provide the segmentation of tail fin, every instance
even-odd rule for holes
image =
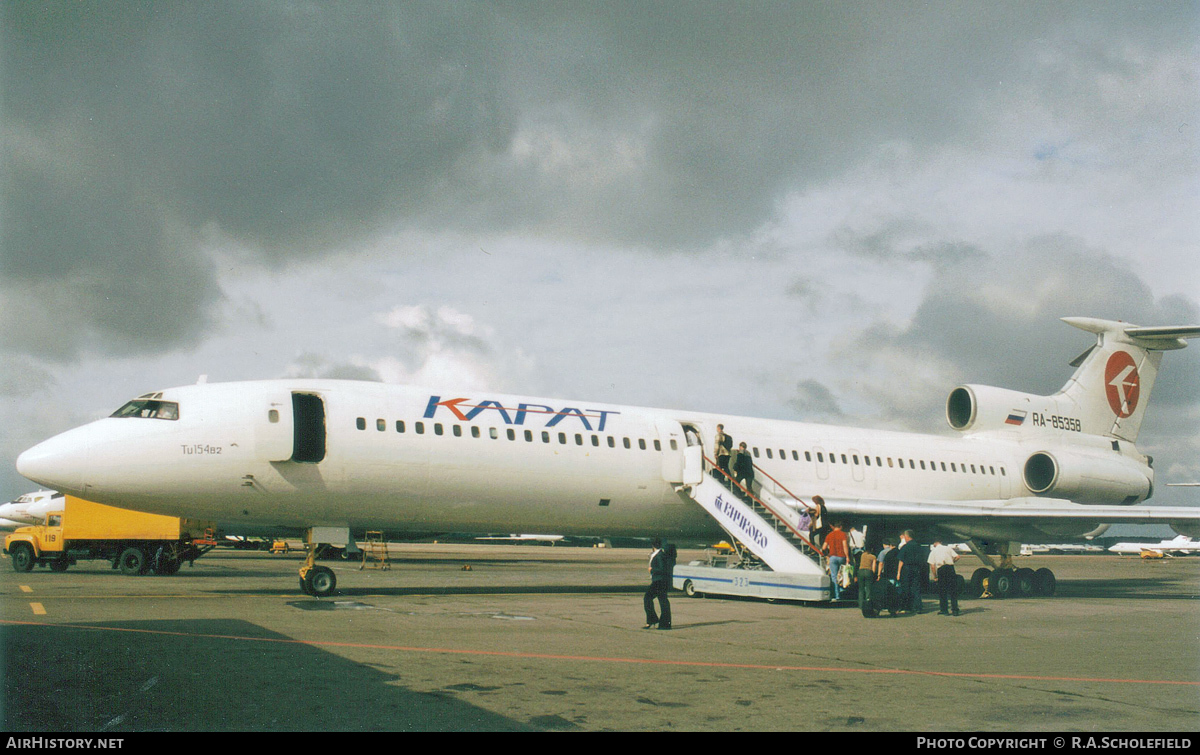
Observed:
[[[1086,427],[1109,426],[1108,435],[1131,442],[1136,441],[1164,351],[1185,348],[1187,338],[1200,337],[1200,326],[1140,327],[1121,322],[1089,318],[1072,317],[1063,319],[1067,324],[1097,334],[1097,343],[1071,363],[1077,370],[1059,393],[1077,406]]]

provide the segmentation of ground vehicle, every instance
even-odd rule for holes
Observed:
[[[48,512],[44,524],[19,528],[5,538],[5,552],[11,556],[14,570],[25,573],[41,563],[54,571],[64,571],[78,559],[108,559],[125,574],[141,574],[151,571],[158,574],[174,574],[184,561],[193,561],[215,546],[213,523],[132,511],[103,505],[67,495],[61,511]]]

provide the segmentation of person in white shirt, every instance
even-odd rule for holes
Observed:
[[[940,603],[939,615],[950,615],[959,616],[957,575],[953,564],[961,557],[954,549],[939,540],[935,540],[928,559],[931,577],[937,583]]]

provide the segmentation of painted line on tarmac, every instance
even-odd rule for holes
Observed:
[[[31,587],[26,585],[20,585],[19,587],[22,592],[28,593],[32,593],[33,591]]]
[[[0,625],[117,632],[200,639],[215,639],[297,645],[320,648],[347,648],[381,650],[400,652],[583,662],[777,671],[853,673],[997,680],[1186,686],[1200,687],[1200,681],[1056,676],[1025,674],[999,674],[901,669],[761,664],[572,655],[407,646],[364,643],[334,642],[197,633],[118,627],[102,627],[0,619]]]
[[[46,611],[44,607],[41,603],[33,602],[29,604],[34,615],[45,615]]]

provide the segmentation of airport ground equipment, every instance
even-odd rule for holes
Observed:
[[[16,571],[25,572],[44,564],[54,571],[64,571],[80,559],[108,559],[125,574],[135,575],[150,572],[166,575],[176,573],[184,561],[193,561],[216,546],[213,523],[133,511],[104,505],[67,495],[62,510],[48,513],[43,524],[20,528],[6,537],[5,548]]]
[[[827,601],[831,599],[831,583],[820,554],[797,526],[798,507],[807,506],[761,470],[763,482],[755,484],[756,490],[752,492],[735,481],[707,459],[710,468],[723,476],[725,484],[707,473],[699,483],[680,487],[679,492],[699,504],[733,539],[739,558],[720,564],[712,560],[675,566],[672,585],[689,595],[712,594],[809,601]]]
[[[383,570],[390,570],[388,545],[381,531],[367,531],[366,536],[366,546],[363,550],[363,556],[360,566],[360,570],[368,567]]]

